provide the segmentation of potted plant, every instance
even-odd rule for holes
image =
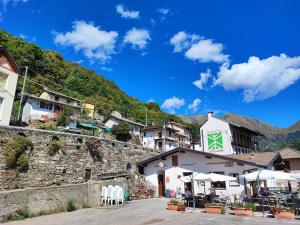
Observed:
[[[233,205],[234,211],[236,216],[246,216],[251,217],[253,215],[253,211],[255,211],[256,207],[255,205],[250,203],[243,204],[239,203],[237,203]]]
[[[224,214],[225,212],[224,206],[220,204],[212,203],[208,204],[205,204],[204,207],[206,213],[217,214]]]
[[[295,217],[295,211],[294,209],[289,207],[285,207],[285,208],[280,207],[278,208],[274,208],[272,209],[272,213],[275,218],[282,219],[294,219]]]
[[[185,211],[185,207],[184,203],[175,199],[172,200],[171,199],[169,203],[168,201],[168,208],[166,209],[177,211]]]

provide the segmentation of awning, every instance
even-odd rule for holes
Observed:
[[[79,125],[80,126],[91,129],[100,129],[98,127],[92,124],[89,124],[80,122]]]

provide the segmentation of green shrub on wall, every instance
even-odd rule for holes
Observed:
[[[28,156],[24,155],[22,155],[18,158],[17,163],[17,168],[19,172],[26,172],[29,168],[29,164],[28,160],[29,162]]]
[[[12,139],[8,141],[4,148],[4,150],[5,164],[7,169],[14,169],[17,167],[18,170],[24,172],[28,169],[28,157],[24,155],[24,153],[32,144],[31,140],[29,138],[22,136],[17,136]]]
[[[67,210],[68,212],[75,211],[76,210],[75,201],[74,199],[69,199],[67,203]]]
[[[65,156],[65,152],[63,150],[64,145],[63,142],[56,140],[51,140],[49,144],[48,150],[48,154],[49,156],[53,156],[58,152],[61,150],[62,150],[62,152]]]

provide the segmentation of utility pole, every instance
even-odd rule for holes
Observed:
[[[17,120],[20,121],[20,117],[22,106],[23,99],[24,97],[26,82],[28,71],[28,66],[25,67],[25,72],[23,85],[21,93],[21,97],[19,107]]]
[[[148,126],[148,108],[146,108],[146,126]]]

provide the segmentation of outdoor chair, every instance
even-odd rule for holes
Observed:
[[[299,215],[300,209],[300,198],[294,198],[294,206],[296,215]]]
[[[112,192],[114,188],[112,185],[108,185],[107,194],[107,202],[110,203],[111,202]]]
[[[112,192],[111,190],[111,195],[109,201],[110,205],[113,205],[114,201],[117,206],[117,199],[118,201],[117,196],[117,194],[118,188],[113,187]]]
[[[101,204],[105,203],[104,204],[106,205],[107,203],[108,192],[108,188],[106,186],[102,186],[101,197]]]
[[[124,193],[123,188],[119,187],[118,189],[117,187],[117,204],[119,204],[121,202],[122,205],[124,202]]]

